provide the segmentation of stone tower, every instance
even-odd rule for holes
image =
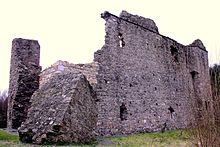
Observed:
[[[8,120],[7,125],[8,128],[17,129],[26,118],[27,116],[27,111],[30,105],[29,101],[31,97],[35,90],[37,90],[39,86],[39,76],[41,69],[39,65],[40,53],[40,46],[36,40],[30,40],[18,38],[17,38],[12,41],[11,61],[10,74],[9,92],[8,109]]]
[[[174,129],[185,128],[190,124],[191,108],[190,102],[195,100],[200,105],[206,104],[209,108],[211,95],[208,61],[208,53],[200,40],[196,40],[191,44],[187,46],[183,45],[168,37],[159,34],[158,28],[153,20],[139,16],[130,14],[123,10],[119,17],[107,12],[101,15],[106,22],[105,27],[106,32],[105,41],[105,45],[95,53],[94,61],[98,62],[99,66],[96,89],[98,102],[98,114],[97,133],[100,135],[128,134],[138,132],[149,132]]]

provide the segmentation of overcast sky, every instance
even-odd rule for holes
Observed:
[[[219,63],[220,51],[220,0],[133,0],[0,0],[0,61],[0,89],[4,89],[8,87],[9,72],[10,64],[11,41],[15,38],[19,38],[34,39],[38,40],[41,46],[41,56],[40,63],[43,69],[49,66],[58,60],[65,60],[74,63],[83,63],[92,62],[94,51],[101,48],[104,43],[104,20],[100,18],[100,14],[106,10],[117,15],[123,10],[152,19],[156,22],[160,33],[169,37],[185,45],[192,43],[197,38],[201,39],[209,52],[209,60],[210,64]]]

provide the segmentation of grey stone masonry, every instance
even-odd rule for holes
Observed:
[[[96,95],[85,76],[79,73],[74,72],[63,71],[63,72],[54,74],[50,77],[46,83],[41,86],[41,88],[34,93],[31,99],[32,104],[29,110],[27,119],[21,126],[18,131],[19,133],[20,139],[22,142],[26,142],[38,144],[49,143],[84,143],[89,141],[92,137],[92,133],[95,128],[97,121],[97,116]]]
[[[185,128],[190,124],[192,117],[191,101],[196,101],[197,105],[209,104],[211,99],[210,82],[208,62],[208,54],[203,44],[200,40],[196,40],[191,44],[187,46],[183,45],[168,37],[159,34],[158,28],[153,20],[130,14],[123,10],[119,17],[105,11],[101,16],[106,21],[105,26],[106,35],[105,36],[105,43],[101,50],[96,51],[94,55],[94,61],[99,63],[99,67],[97,77],[97,83],[96,88],[98,104],[98,119],[96,133],[105,136],[123,134],[129,134],[139,132],[150,132]]]
[[[36,40],[30,40],[19,38],[17,38],[13,40],[12,45],[11,58],[10,77],[9,90],[8,111],[8,120],[7,124],[9,129],[10,128],[17,129],[26,118],[28,109],[30,106],[30,99],[32,95],[39,87],[39,76],[41,69],[39,65],[40,55],[40,46]]]
[[[97,82],[96,77],[98,68],[98,64],[95,62],[84,64],[76,64],[70,63],[66,61],[65,61],[60,60],[53,64],[49,67],[42,71],[40,75],[40,87],[50,79],[53,75],[53,74],[60,73],[64,71],[69,71],[78,73],[79,72],[85,75],[87,79],[93,87]]]

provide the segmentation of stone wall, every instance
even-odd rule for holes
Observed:
[[[191,84],[190,91],[191,97],[193,98],[195,105],[199,111],[197,112],[199,112],[198,116],[201,116],[202,111],[202,106],[208,110],[211,108],[212,108],[211,89],[211,85],[209,71],[208,59],[208,55],[205,51],[204,53],[205,48],[203,44],[200,40],[195,40],[193,43],[187,46],[187,67],[189,70],[191,77],[190,86]]]
[[[106,12],[101,15],[106,21],[105,28],[106,32],[105,43],[101,50],[96,51],[94,61],[99,63],[99,68],[98,72],[96,89],[98,102],[98,122],[96,131],[98,135],[107,135],[128,134],[138,132],[147,132],[185,128],[189,125],[192,115],[190,102],[196,100],[202,103],[208,103],[211,94],[208,67],[208,53],[200,40],[196,40],[190,46],[185,46],[168,37],[164,36],[160,34],[156,25],[152,20],[148,19],[122,11],[119,17]]]
[[[73,64],[66,61],[62,61],[60,60],[55,63],[41,72],[40,77],[40,87],[50,79],[50,77],[57,73],[60,73],[64,71],[69,71],[78,73],[79,72],[84,74],[89,82],[93,86],[97,83],[96,76],[98,68],[98,64],[95,62],[90,63],[86,64]]]
[[[95,93],[87,80],[85,76],[80,73],[64,71],[63,72],[55,74],[33,94],[31,101],[32,103],[28,113],[28,117],[18,130],[21,141],[39,144],[48,143],[84,143],[89,141],[92,137],[92,133],[96,125],[97,119],[97,114],[96,97]]]
[[[9,88],[8,111],[8,128],[10,128],[17,129],[26,118],[28,109],[30,105],[30,99],[35,90],[37,90],[39,86],[39,76],[41,69],[39,65],[40,55],[40,46],[37,41],[18,38],[17,38],[13,40],[12,45],[11,57],[10,78]]]

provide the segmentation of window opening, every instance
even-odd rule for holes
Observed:
[[[175,111],[174,110],[171,106],[167,109],[169,110],[171,115],[171,119],[173,119],[175,114]]]
[[[124,103],[122,103],[122,105],[120,107],[120,117],[121,121],[127,120],[127,116],[128,114],[127,109]]]
[[[176,47],[172,46],[170,46],[171,50],[170,48],[171,54],[173,57],[175,62],[178,62],[178,51]]]
[[[197,78],[198,72],[194,71],[193,71],[191,72],[190,73],[193,80],[195,80],[196,76]]]
[[[120,32],[118,36],[119,40],[119,45],[120,47],[124,47],[125,45],[124,38],[123,38],[121,33]]]
[[[208,110],[209,106],[209,104],[206,100],[205,103],[206,110]]]

